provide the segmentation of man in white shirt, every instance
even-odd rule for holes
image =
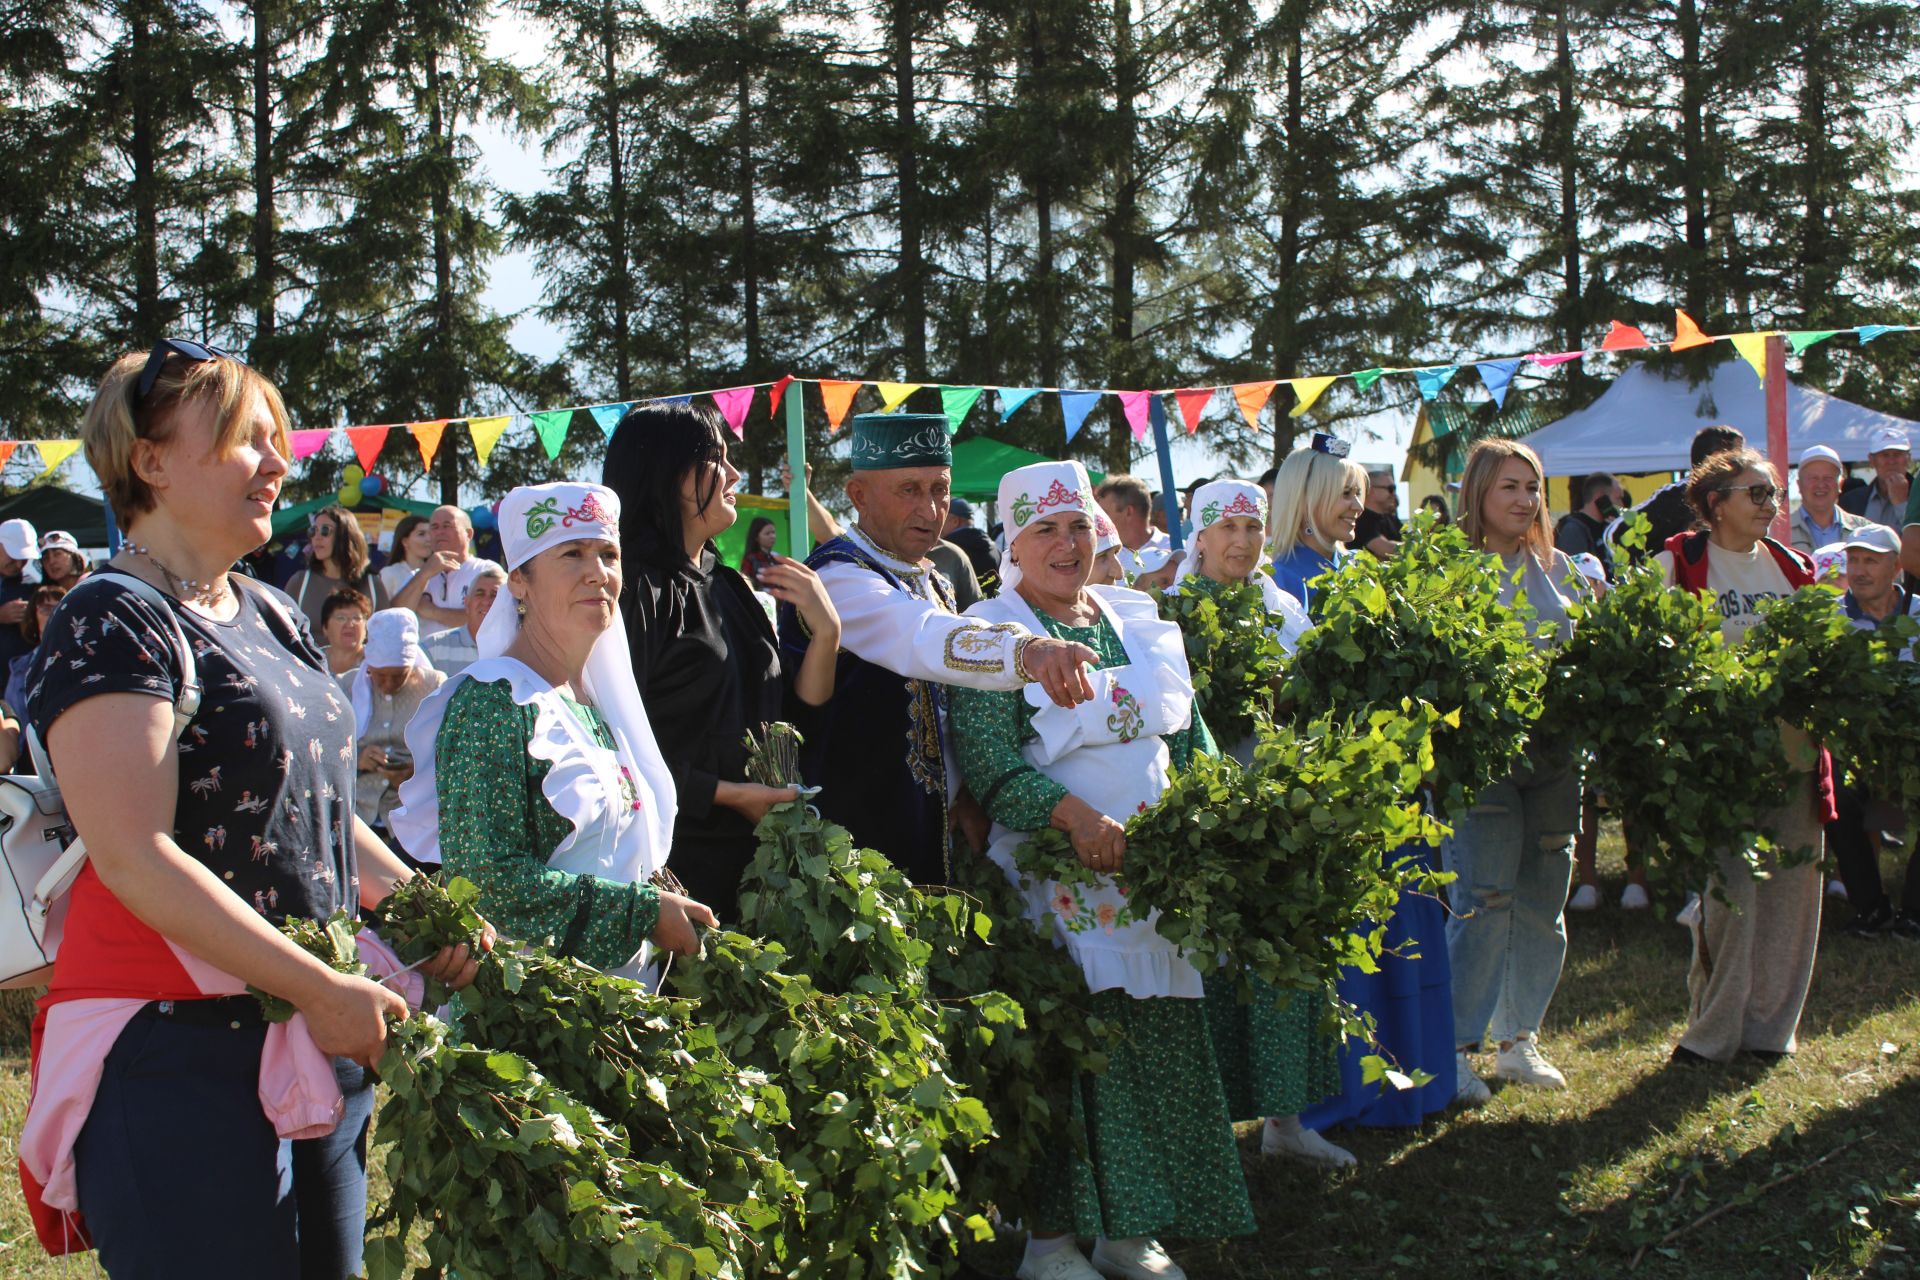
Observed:
[[[392,607],[411,609],[423,622],[436,624],[439,628],[457,627],[466,623],[465,600],[475,577],[492,562],[470,556],[473,528],[467,513],[457,506],[436,507],[428,522],[434,551],[424,566],[395,596]]]
[[[1096,499],[1113,523],[1121,541],[1119,559],[1129,581],[1160,571],[1167,566],[1173,555],[1170,535],[1152,525],[1154,510],[1153,494],[1144,481],[1132,475],[1114,475],[1107,478],[1096,490]]]
[[[436,632],[420,640],[421,647],[434,667],[451,679],[477,660],[477,634],[506,579],[506,572],[496,563],[477,559],[478,568],[469,586],[464,604],[465,620],[462,625]]]
[[[1790,524],[1790,540],[1793,547],[1810,555],[1827,547],[1845,543],[1850,536],[1873,522],[1840,507],[1838,503],[1844,468],[1838,453],[1825,445],[1815,445],[1803,451],[1796,472],[1800,503],[1795,509]]]
[[[823,815],[848,827],[858,844],[881,851],[916,884],[941,884],[949,879],[952,828],[958,824],[976,848],[985,849],[985,812],[961,791],[946,737],[946,685],[1010,691],[1035,681],[1060,705],[1071,706],[1093,696],[1082,665],[1097,660],[1091,649],[1005,624],[990,624],[956,615],[948,586],[927,558],[946,521],[951,481],[951,453],[944,415],[862,414],[852,421],[852,476],[845,491],[857,514],[854,525],[816,550],[808,561],[826,587],[842,622],[835,691],[803,747],[802,774],[822,790],[817,802]],[[799,663],[811,639],[794,610],[780,607],[782,663]]]

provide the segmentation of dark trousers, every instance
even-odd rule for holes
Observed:
[[[1827,842],[1838,864],[1849,902],[1857,914],[1863,917],[1881,913],[1890,905],[1884,888],[1876,845],[1869,834],[1865,815],[1871,799],[1853,787],[1841,786],[1836,789],[1837,819],[1826,825]],[[1920,841],[1916,841],[1916,848],[1909,858],[1902,895],[1901,912],[1910,917],[1920,917]]]
[[[104,1267],[113,1280],[200,1280],[212,1276],[246,1276],[266,1280],[343,1280],[360,1272],[365,1226],[365,1136],[372,1105],[372,1085],[356,1065],[335,1063],[345,1093],[346,1116],[326,1138],[291,1143],[277,1137],[258,1100],[258,1076],[265,1026],[243,1016],[238,1030],[216,1019],[189,1020],[149,1006],[128,1023],[108,1055],[95,1101],[74,1149],[80,1206]],[[220,1001],[238,1012],[242,1003]]]

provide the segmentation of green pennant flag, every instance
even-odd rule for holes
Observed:
[[[942,408],[947,420],[947,428],[950,436],[957,433],[963,421],[982,394],[982,387],[942,386],[941,391]]]
[[[1382,366],[1357,372],[1352,375],[1358,389],[1365,391],[1381,378],[1386,371]]]
[[[1823,330],[1821,331],[1792,331],[1787,334],[1788,344],[1793,354],[1798,354],[1815,345],[1836,335],[1839,330]]]
[[[554,411],[537,412],[530,415],[533,425],[542,444],[550,459],[557,459],[566,438],[573,411],[569,409]]]

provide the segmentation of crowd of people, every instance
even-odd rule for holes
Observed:
[[[731,920],[759,818],[799,793],[748,779],[744,735],[774,719],[798,725],[813,804],[921,885],[951,883],[958,860],[986,858],[1003,870],[1084,977],[1096,1013],[1123,1031],[1106,1072],[1070,1082],[1087,1141],[1059,1144],[1039,1203],[1002,1207],[1029,1230],[1022,1280],[1183,1276],[1159,1240],[1251,1233],[1255,1222],[1232,1125],[1261,1120],[1261,1151],[1333,1169],[1356,1159],[1327,1134],[1352,1124],[1398,1126],[1491,1096],[1486,1077],[1539,1088],[1569,1087],[1541,1044],[1567,948],[1566,911],[1601,799],[1583,791],[1579,755],[1547,726],[1437,847],[1398,851],[1455,874],[1448,898],[1403,901],[1379,973],[1349,972],[1338,994],[1375,1017],[1379,1050],[1431,1083],[1396,1091],[1363,1082],[1361,1052],[1322,1031],[1326,996],[1242,1001],[1154,929],[1155,908],[1125,890],[1126,825],[1197,752],[1252,759],[1252,737],[1222,742],[1199,710],[1182,634],[1141,588],[1200,594],[1254,582],[1278,646],[1289,653],[1316,624],[1318,579],[1353,555],[1395,555],[1403,538],[1395,482],[1322,434],[1261,478],[1197,482],[1178,517],[1130,475],[1095,486],[1077,461],[1033,463],[1002,477],[992,532],[952,497],[945,417],[895,412],[854,417],[847,524],[806,493],[818,546],[804,562],[777,554],[773,525],[755,520],[737,569],[715,547],[738,517],[724,420],[690,403],[635,406],[612,432],[601,482],[522,486],[498,503],[499,560],[475,556],[470,517],[452,505],[402,523],[380,568],[350,512],[323,508],[276,586],[229,569],[264,543],[288,468],[287,418],[273,384],[235,359],[187,342],[114,363],[85,417],[83,445],[127,540],[94,574],[69,536],[0,524],[0,640],[10,706],[46,749],[90,858],[73,890],[37,1038],[36,1089],[20,1148],[34,1203],[90,1238],[114,1277],[359,1273],[370,1080],[404,984],[340,975],[290,943],[277,926],[378,901],[421,868],[467,876],[493,924],[613,973],[657,983],[663,955],[698,956],[700,929]],[[1628,557],[1653,553],[1673,589],[1706,593],[1737,644],[1767,601],[1815,581],[1811,551],[1844,547],[1847,615],[1862,627],[1917,613],[1887,510],[1914,528],[1904,442],[1877,441],[1870,493],[1849,509],[1837,456],[1808,451],[1791,548],[1766,536],[1785,495],[1768,461],[1722,427],[1702,433],[1688,479],[1648,500],[1655,538],[1640,550],[1619,541],[1626,495],[1608,475],[1581,481],[1574,512],[1554,526],[1540,460],[1518,442],[1478,442],[1443,515],[1501,569],[1505,604],[1523,594],[1553,646]],[[1823,890],[1816,864],[1729,878],[1729,902],[1697,897],[1682,915],[1695,939],[1679,1065],[1791,1053],[1814,963]],[[1885,806],[1836,782],[1819,744],[1784,730],[1770,832],[1792,844],[1832,843],[1863,931],[1916,936],[1920,879],[1911,867],[1897,907],[1878,874]],[[1096,885],[1021,877],[1012,852],[1039,828],[1062,830]],[[302,1013],[291,1031],[266,1025],[248,987],[283,997]],[[428,967],[456,987],[473,975],[473,958],[455,949]],[[189,710],[177,633],[190,645],[200,702]],[[288,1039],[324,1069],[288,1067]]]

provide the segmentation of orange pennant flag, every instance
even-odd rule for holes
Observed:
[[[363,471],[370,475],[390,428],[387,424],[367,426],[349,427],[345,429],[358,461]]]
[[[858,381],[823,379],[819,383],[823,403],[830,425],[830,434],[839,430],[849,410],[855,394],[863,384]]]
[[[1259,414],[1278,384],[1277,380],[1236,384],[1233,388],[1234,396],[1250,427],[1257,431],[1261,429],[1258,419]]]
[[[408,429],[413,436],[420,451],[424,468],[430,469],[447,425],[447,419],[410,423]]]
[[[1639,349],[1651,346],[1641,329],[1613,319],[1610,323],[1609,331],[1600,348],[1604,351]]]
[[[0,469],[3,469],[19,445],[18,441],[0,441]]]
[[[1680,351],[1703,345],[1710,345],[1716,340],[1704,334],[1695,321],[1682,310],[1675,309],[1675,337],[1669,346],[1672,351]]]

